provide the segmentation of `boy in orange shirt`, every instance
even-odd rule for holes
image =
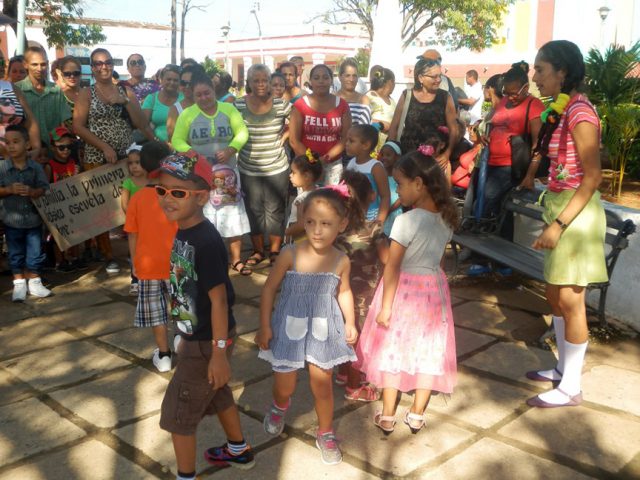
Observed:
[[[152,327],[157,347],[154,351],[152,361],[160,373],[170,371],[172,367],[171,354],[167,337],[167,326],[169,315],[167,303],[167,297],[169,293],[170,256],[177,227],[176,222],[169,221],[160,206],[154,185],[150,183],[131,197],[127,210],[124,228],[128,235],[130,254],[133,260],[133,273],[139,278],[138,299],[134,323],[135,327]],[[171,153],[166,144],[154,140],[145,144],[140,151],[140,165],[146,172],[151,173],[158,169],[162,160]]]

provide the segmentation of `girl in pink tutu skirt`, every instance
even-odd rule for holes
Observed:
[[[394,165],[393,176],[397,183],[397,192],[402,205],[413,209],[396,218],[390,234],[391,242],[388,261],[370,307],[357,349],[358,361],[355,366],[364,372],[368,381],[382,388],[383,409],[375,414],[373,423],[389,435],[395,428],[395,409],[398,391],[407,392],[415,390],[413,405],[405,412],[404,421],[415,434],[424,426],[424,413],[432,391],[451,393],[456,382],[456,353],[453,322],[447,278],[440,266],[443,255],[457,221],[457,210],[451,198],[448,182],[433,156],[433,147],[421,145],[418,150],[405,155]]]

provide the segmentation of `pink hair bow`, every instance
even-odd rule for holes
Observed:
[[[418,152],[426,156],[433,156],[435,152],[434,147],[431,145],[421,144],[417,149]]]
[[[439,128],[438,126],[438,131],[446,135],[450,134],[449,133],[449,130],[447,126],[440,126]]]
[[[324,188],[332,190],[336,192],[340,195],[346,198],[350,198],[350,194],[348,186],[348,185],[343,181],[336,185],[329,185],[324,187]]]

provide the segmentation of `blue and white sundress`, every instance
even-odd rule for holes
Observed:
[[[355,351],[346,342],[343,314],[337,301],[337,291],[340,279],[336,272],[314,273],[297,272],[295,268],[295,245],[293,249],[293,269],[286,272],[282,285],[280,297],[272,317],[271,326],[273,337],[270,342],[270,349],[260,351],[259,358],[270,362],[276,372],[286,372],[304,368],[306,361],[326,370],[356,359]],[[339,255],[336,268],[343,256]]]

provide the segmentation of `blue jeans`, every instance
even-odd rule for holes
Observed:
[[[9,264],[13,274],[22,274],[25,269],[32,273],[40,274],[46,258],[46,254],[42,249],[42,226],[31,228],[16,228],[5,226],[5,233],[8,249],[8,256]]]
[[[485,199],[483,218],[491,218],[498,217],[501,213],[503,201],[505,197],[513,187],[511,175],[511,166],[488,166],[484,195]],[[509,240],[513,240],[513,215],[511,214],[506,216],[501,230],[499,233],[501,237]]]

